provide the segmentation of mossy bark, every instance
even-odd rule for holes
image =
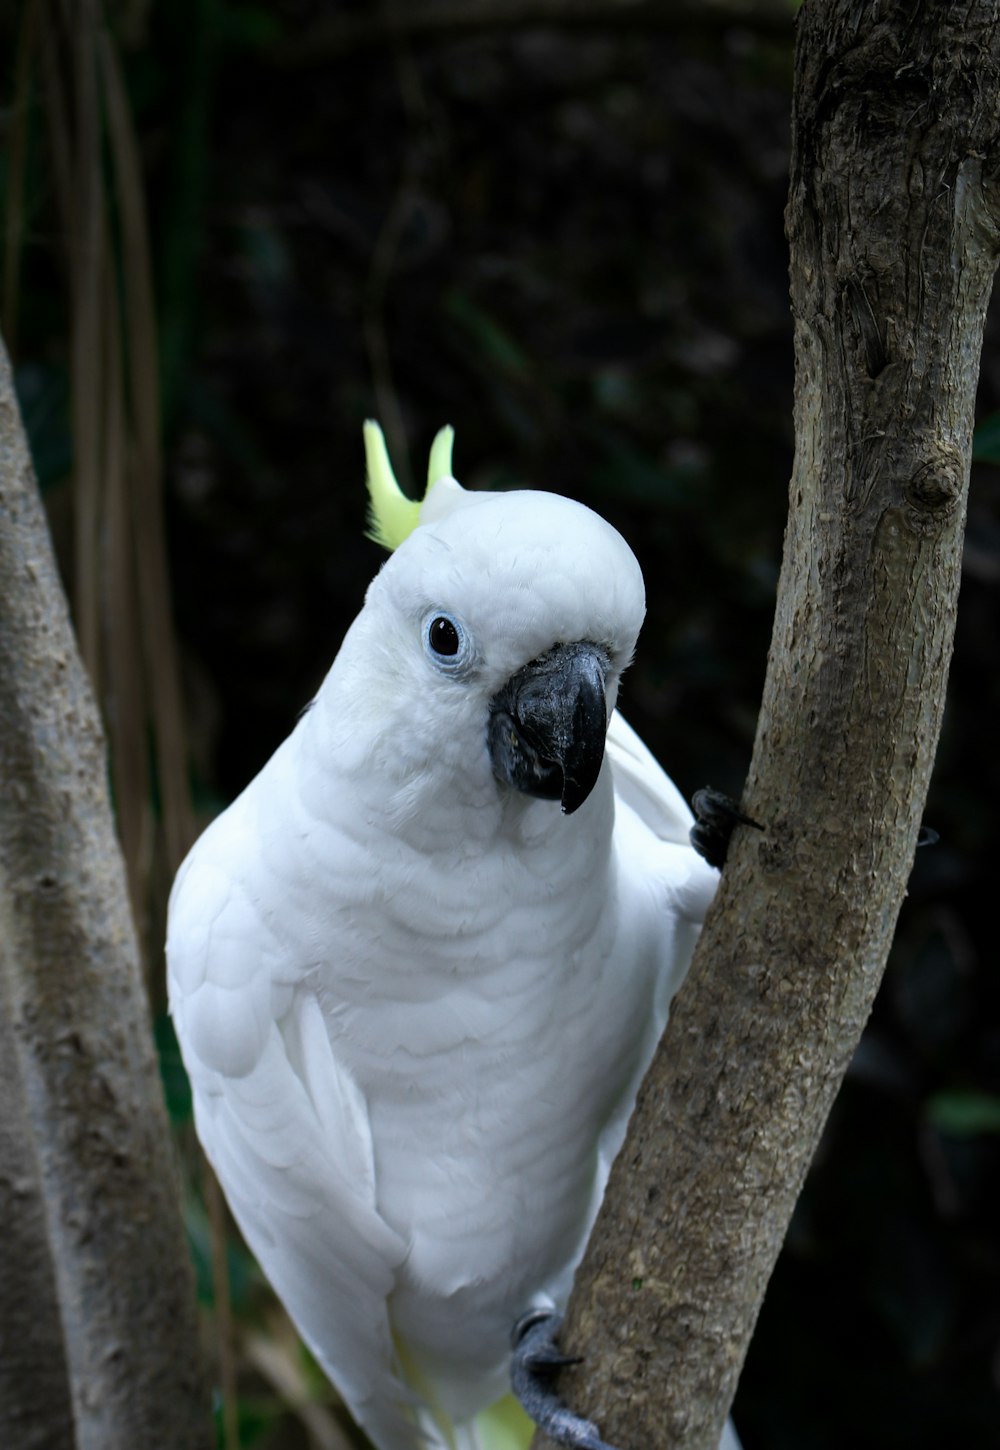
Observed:
[[[996,0],[951,5],[807,0],[798,18],[791,185],[787,214],[796,351],[796,451],[774,633],[744,809],[767,830],[738,833],[693,965],[648,1078],[573,1295],[562,1344],[585,1361],[562,1379],[561,1391],[618,1445],[715,1450],[769,1276],[822,1128],[878,988],[910,871],[941,722],[956,615],[974,410],[984,319],[997,260],[1000,140],[1000,19]]]
[[[68,1405],[78,1450],[133,1450],[140,1446],[207,1448],[213,1440],[201,1367],[191,1268],[179,1217],[177,1187],[122,861],[110,814],[103,733],[72,633],[13,391],[9,363],[0,344],[0,1011],[4,1012],[4,1073],[18,1088],[4,1110],[24,1113],[0,1140],[0,1179],[33,1210],[23,1224],[38,1273],[9,1256],[20,1252],[18,1236],[5,1230],[3,1282],[37,1299],[38,1330],[64,1362],[66,1382],[52,1400],[52,1446],[64,1443]],[[39,1443],[22,1416],[23,1433],[6,1421],[3,1444],[13,1450]],[[22,1368],[47,1384],[61,1373],[56,1361],[43,1358]],[[3,1329],[14,1323],[15,1306],[6,1304]],[[27,1404],[39,1386],[20,1385]]]

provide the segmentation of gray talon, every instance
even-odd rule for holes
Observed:
[[[573,1450],[616,1450],[601,1439],[598,1426],[569,1410],[556,1393],[552,1383],[560,1367],[580,1363],[580,1358],[563,1354],[555,1341],[562,1322],[561,1316],[546,1310],[532,1310],[517,1321],[512,1332],[511,1383],[514,1394],[531,1419],[551,1439]]]

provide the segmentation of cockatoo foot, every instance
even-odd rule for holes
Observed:
[[[512,1332],[511,1383],[515,1396],[534,1423],[552,1440],[573,1450],[615,1450],[601,1438],[596,1425],[572,1412],[554,1392],[553,1381],[560,1367],[580,1363],[579,1357],[565,1356],[555,1342],[562,1320],[561,1316],[547,1310],[535,1309],[526,1314],[516,1323]]]
[[[696,820],[689,833],[691,845],[712,866],[721,869],[725,863],[731,837],[737,825],[746,825],[761,831],[765,828],[742,812],[732,799],[711,787],[706,787],[697,791],[691,800]]]

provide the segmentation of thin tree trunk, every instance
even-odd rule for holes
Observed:
[[[35,1293],[50,1337],[54,1280],[77,1446],[82,1450],[135,1450],[139,1447],[207,1447],[212,1440],[201,1369],[191,1270],[177,1210],[177,1189],[122,863],[108,803],[104,741],[91,693],[75,646],[13,393],[9,364],[0,343],[0,1005],[9,1016],[6,1041],[16,1044],[4,1068],[16,1076],[26,1119],[1,1145],[0,1181],[12,1175],[43,1203],[49,1254],[39,1254]],[[22,1438],[4,1437],[5,1450],[35,1445],[27,1431]],[[38,1364],[39,1375],[51,1376],[53,1364]],[[3,1253],[12,1250],[6,1227]]]
[[[766,1285],[815,1146],[876,994],[909,875],[940,727],[956,616],[973,418],[984,318],[997,259],[1000,25],[996,0],[957,4],[807,0],[798,20],[789,229],[796,354],[796,452],[774,634],[745,807],[767,832],[739,832],[692,969],[647,1080],[575,1290],[562,1343],[586,1363],[563,1378],[562,1391],[620,1446],[715,1450]]]
[[[16,1045],[7,1004],[0,994],[0,1201],[0,1357],[0,1445],[18,1450],[74,1450],[74,1431],[57,1296],[37,1167],[17,1061]],[[7,973],[0,973],[0,990],[5,985]]]

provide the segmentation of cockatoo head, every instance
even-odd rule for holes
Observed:
[[[450,472],[450,429],[435,442],[426,497],[420,506],[402,498],[400,537],[380,517],[379,490],[389,465],[379,429],[368,423],[366,430],[374,535],[395,550],[372,583],[339,657],[357,686],[364,673],[369,710],[366,727],[415,771],[445,768],[472,774],[494,791],[514,791],[559,802],[568,814],[585,801],[600,775],[608,720],[616,699],[620,676],[631,658],[646,607],[639,564],[621,535],[595,513],[576,502],[545,492],[476,493],[463,491]]]

